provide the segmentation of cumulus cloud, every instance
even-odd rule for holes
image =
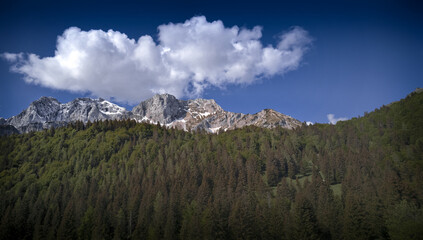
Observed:
[[[339,118],[335,118],[335,115],[333,114],[327,114],[327,117],[330,124],[335,124],[339,121],[344,121],[348,119],[343,117]]]
[[[201,95],[208,86],[223,87],[228,84],[240,84],[245,85],[253,83],[261,78],[281,75],[298,67],[311,42],[308,32],[299,27],[293,27],[281,36],[276,46],[263,46],[260,40],[262,36],[262,28],[258,26],[250,29],[236,27],[225,27],[222,21],[208,22],[204,16],[198,16],[181,23],[171,23],[158,26],[158,42],[148,35],[141,36],[138,40],[131,39],[123,33],[112,30],[105,31],[99,30],[84,31],[75,27],[68,28],[57,40],[55,55],[51,57],[41,57],[35,54],[24,54],[2,53],[3,58],[13,63],[12,71],[23,74],[26,82],[51,88],[79,92],[88,92],[95,96],[114,99],[121,102],[136,103],[157,93],[169,93],[179,97]]]

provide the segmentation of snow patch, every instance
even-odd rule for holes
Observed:
[[[212,114],[210,112],[206,112],[204,113],[199,113],[199,115],[203,117],[206,117]]]
[[[204,118],[216,113],[216,112],[211,113],[209,112],[198,112],[189,110],[188,112],[190,113],[192,117],[196,118],[201,117],[199,118]]]
[[[126,111],[126,109],[110,102],[105,100],[104,99],[101,103],[100,101],[100,109],[99,109],[101,113],[108,115],[124,114]]]
[[[151,120],[145,116],[141,119],[141,122],[151,122]]]
[[[213,128],[209,128],[212,133],[214,133],[218,132],[221,127],[217,127]],[[225,130],[226,132],[226,129]]]
[[[178,119],[173,121],[170,123],[166,124],[166,127],[170,127],[177,123],[183,123],[183,124],[185,128],[186,120],[182,118],[183,119]]]

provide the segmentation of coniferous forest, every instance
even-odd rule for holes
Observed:
[[[359,117],[333,125],[321,124],[300,127],[294,130],[249,127],[215,134],[200,132],[191,133],[132,121],[109,121],[89,123],[76,122],[66,127],[18,135],[0,137],[0,239],[423,239],[423,93],[414,93],[404,99]]]

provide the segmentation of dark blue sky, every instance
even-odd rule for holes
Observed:
[[[402,98],[417,87],[423,87],[423,9],[420,1],[259,1],[252,2],[242,1],[184,1],[177,3],[173,1],[79,1],[0,1],[0,53],[34,53],[42,57],[54,56],[57,37],[70,27],[75,26],[85,31],[92,29],[113,30],[119,31],[137,40],[142,35],[151,35],[157,42],[158,26],[169,22],[180,23],[195,16],[204,15],[208,21],[221,20],[226,27],[238,26],[250,29],[258,25],[263,27],[261,40],[264,46],[269,44],[276,45],[280,34],[294,26],[299,26],[306,30],[313,39],[313,43],[301,62],[300,67],[281,76],[277,75],[246,86],[234,85],[227,85],[224,90],[215,87],[207,88],[201,97],[214,99],[226,110],[245,113],[254,113],[266,108],[271,108],[294,117],[301,121],[328,122],[327,114],[333,114],[337,117],[352,118]],[[0,59],[0,116],[7,118],[20,112],[32,102],[42,96],[53,96],[63,103],[82,96],[90,96],[90,93],[70,93],[25,83],[20,74],[9,72],[10,62]],[[133,106],[123,105],[129,109]]]

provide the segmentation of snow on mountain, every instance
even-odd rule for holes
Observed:
[[[80,121],[84,122],[110,119],[111,120],[133,119],[138,122],[159,123],[164,126],[189,131],[204,130],[211,133],[239,128],[250,125],[254,125],[260,127],[272,128],[278,126],[291,129],[301,126],[301,122],[291,117],[267,108],[255,114],[250,114],[234,113],[225,111],[212,99],[180,100],[169,94],[158,94],[134,107],[132,111],[128,111],[124,108],[103,99],[79,98],[67,103],[62,104],[57,100],[51,97],[43,97],[31,103],[29,107],[16,116],[10,118],[1,120],[0,125],[11,125],[16,128],[19,132],[27,132],[40,130],[53,127],[65,126],[68,122]]]
[[[55,127],[64,126],[70,122],[81,121],[85,123],[89,121],[112,119],[124,119],[129,117],[132,113],[117,105],[101,99],[79,98],[67,103],[62,104],[57,100],[51,97],[42,97],[32,103],[31,103],[29,107],[16,116],[14,116],[6,120],[6,125],[12,125],[21,132],[27,132],[40,130]]]

